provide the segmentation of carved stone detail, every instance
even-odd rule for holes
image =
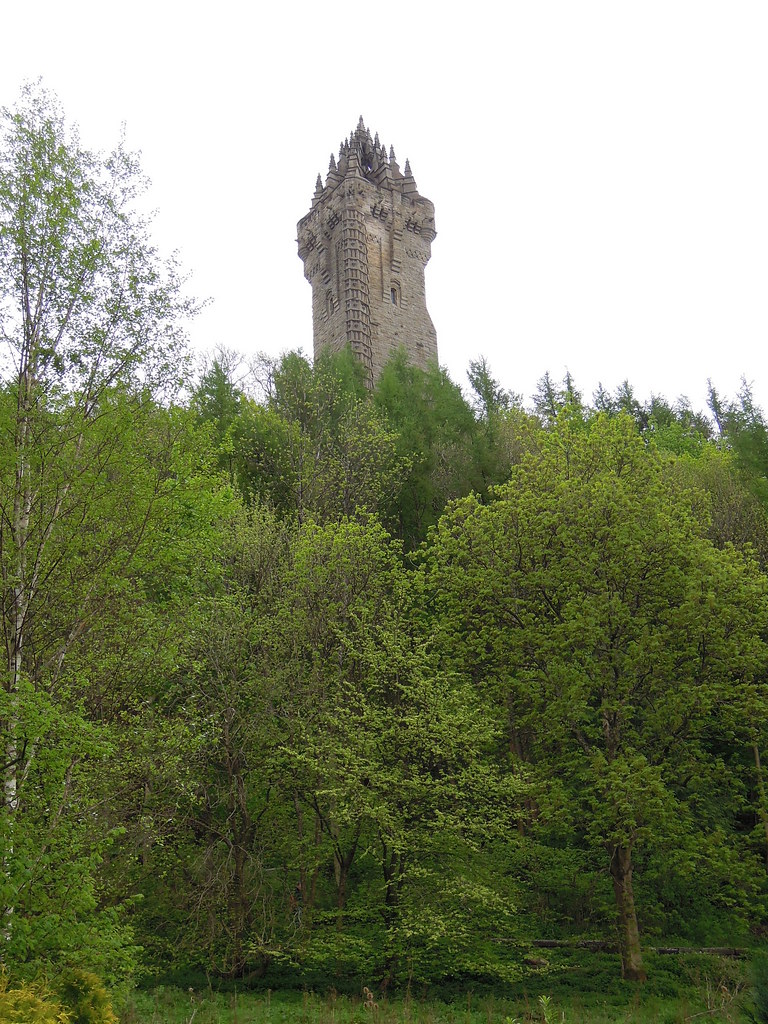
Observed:
[[[365,127],[361,118],[356,130],[340,146],[338,160],[332,155],[325,184],[318,178],[310,212],[298,224],[298,245],[306,276],[313,288],[314,355],[327,346],[335,350],[349,344],[365,366],[371,385],[395,350],[404,347],[410,362],[423,367],[437,360],[436,332],[426,307],[424,273],[435,235],[433,203],[419,195],[408,160],[402,173],[391,147],[389,153]]]

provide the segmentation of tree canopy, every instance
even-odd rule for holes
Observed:
[[[530,945],[541,938],[619,940],[623,977],[641,981],[650,968],[644,950],[654,938],[757,944],[768,923],[768,803],[763,765],[768,737],[766,650],[768,536],[764,417],[747,385],[732,401],[711,388],[708,414],[658,395],[642,402],[628,381],[587,401],[569,373],[561,383],[545,373],[530,408],[479,359],[470,362],[468,395],[439,366],[418,370],[397,353],[371,390],[351,352],[246,361],[222,347],[193,375],[183,333],[195,308],[174,261],[162,260],[136,204],[145,186],[137,159],[120,145],[106,157],[85,149],[50,94],[30,86],[0,126],[0,326],[5,344],[0,383],[0,616],[4,654],[0,707],[3,792],[0,810],[0,954],[4,971],[24,978],[45,970],[96,971],[109,982],[180,968],[228,979],[400,983],[504,983],[531,971]]]

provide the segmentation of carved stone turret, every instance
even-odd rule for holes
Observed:
[[[361,117],[355,131],[339,147],[338,162],[332,154],[325,185],[319,175],[309,213],[298,223],[298,248],[313,294],[314,357],[326,346],[336,351],[348,344],[364,365],[371,385],[396,349],[405,348],[410,363],[422,367],[437,360],[436,332],[426,307],[424,273],[435,234],[433,204],[419,194],[408,160],[402,172],[391,146],[388,155],[377,134],[372,138]]]

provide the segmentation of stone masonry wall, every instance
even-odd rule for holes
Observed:
[[[315,358],[325,346],[337,351],[348,343],[365,366],[372,384],[394,351],[404,346],[410,362],[423,368],[437,360],[436,332],[426,307],[424,269],[431,255],[431,242],[435,236],[433,203],[419,195],[408,162],[402,174],[391,149],[388,158],[376,135],[373,141],[361,121],[349,141],[341,145],[338,167],[333,156],[325,186],[319,176],[311,211],[298,224],[299,251],[312,291]]]

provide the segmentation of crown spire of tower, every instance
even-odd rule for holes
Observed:
[[[335,158],[333,153],[331,153],[329,163],[328,173],[326,179],[326,187],[332,189],[342,180],[342,176],[338,172]]]
[[[418,191],[414,177],[412,173],[409,160],[406,158],[402,186],[403,194],[417,194]]]
[[[393,146],[390,146],[389,162],[393,179],[402,179],[402,174],[398,165]]]
[[[315,192],[312,201],[312,209],[319,203],[322,198],[324,190],[322,179],[320,174],[318,172],[315,188]]]
[[[340,142],[337,158],[332,152],[329,162],[328,171],[323,189],[316,188],[313,203],[319,200],[327,189],[334,190],[344,178],[366,179],[381,188],[394,189],[405,195],[420,196],[411,168],[410,161],[406,159],[403,171],[399,166],[393,145],[390,145],[388,155],[386,146],[381,142],[378,132],[372,133],[366,126],[361,114],[356,128]]]

